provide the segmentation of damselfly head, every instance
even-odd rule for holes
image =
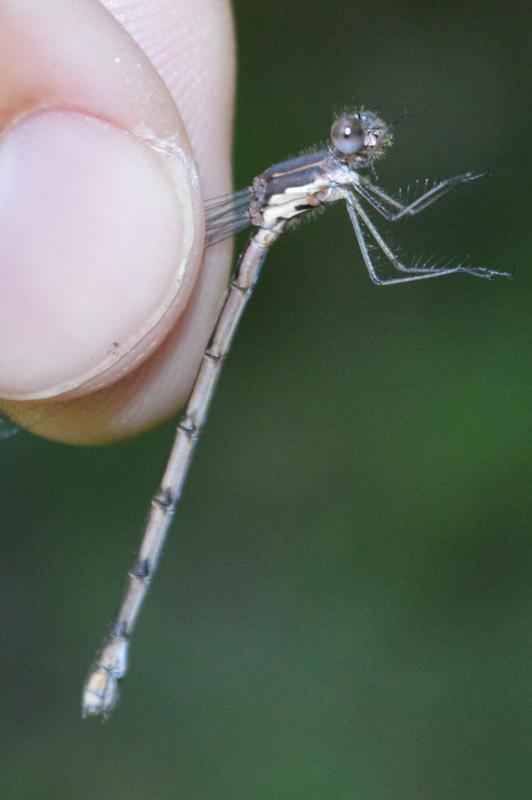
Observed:
[[[393,126],[388,125],[372,111],[361,110],[351,115],[344,115],[338,118],[333,122],[330,133],[330,137],[334,156],[339,160],[348,165],[359,168],[369,167],[374,159],[382,155],[385,149],[393,143]]]

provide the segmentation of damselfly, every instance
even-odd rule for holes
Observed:
[[[109,715],[118,698],[118,683],[126,673],[129,641],[156,567],[178,501],[181,495],[194,450],[205,422],[211,398],[239,321],[255,285],[268,250],[278,237],[301,217],[326,204],[341,200],[345,202],[362,256],[372,281],[379,285],[417,281],[460,272],[488,279],[498,276],[509,277],[507,273],[472,267],[463,263],[434,266],[405,265],[385,242],[365,208],[365,203],[391,222],[417,214],[456,187],[476,181],[485,174],[467,173],[441,181],[425,189],[418,197],[407,203],[384,192],[369,177],[376,161],[392,143],[394,128],[370,110],[361,110],[335,119],[330,131],[330,140],[327,148],[272,166],[257,177],[249,188],[209,201],[206,205],[206,246],[210,246],[250,226],[255,229],[231,279],[222,309],[205,352],[186,408],[178,424],[174,443],[159,487],[152,499],[148,520],[137,557],[128,575],[126,587],[118,613],[111,625],[84,684],[82,710],[84,715]],[[395,277],[381,276],[374,254],[379,251],[397,272]]]

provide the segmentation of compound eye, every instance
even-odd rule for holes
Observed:
[[[362,125],[358,118],[345,116],[336,119],[331,128],[330,135],[331,141],[337,151],[344,155],[352,155],[362,148],[364,141],[364,133]]]

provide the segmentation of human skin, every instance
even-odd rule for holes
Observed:
[[[77,444],[98,444],[134,435],[165,419],[185,403],[222,301],[230,267],[231,243],[223,243],[203,252],[203,199],[231,191],[230,160],[234,83],[234,39],[230,4],[224,0],[135,0],[0,0],[0,409],[22,425],[47,438]]]

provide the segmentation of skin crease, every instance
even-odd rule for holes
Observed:
[[[0,400],[0,408],[25,427],[51,439],[77,444],[98,444],[137,434],[176,412],[186,401],[223,298],[231,263],[232,247],[226,242],[209,249],[202,260],[203,234],[202,199],[230,191],[230,157],[234,83],[234,38],[230,6],[225,0],[152,0],[145,2],[106,0],[3,0],[0,21],[0,129],[6,144],[16,128],[17,119],[24,124],[33,112],[51,109],[75,113],[116,127],[116,136],[126,136],[133,155],[125,161],[132,171],[133,191],[123,197],[112,189],[126,171],[113,183],[113,171],[102,169],[107,178],[95,199],[95,222],[89,212],[79,224],[94,223],[89,235],[79,236],[79,270],[84,279],[95,272],[95,253],[110,253],[106,270],[119,269],[115,287],[112,273],[87,296],[98,304],[86,331],[79,332],[79,318],[72,339],[89,349],[101,326],[112,331],[114,309],[123,327],[131,326],[113,359],[99,362],[88,381],[84,362],[61,386],[52,377],[46,401]],[[131,312],[127,292],[118,291],[119,312],[112,299],[99,300],[110,284],[115,290],[129,269],[129,286],[141,286],[135,298],[147,296],[145,316],[136,304]],[[150,202],[161,204],[162,213],[145,213],[141,204],[147,185],[153,193]],[[99,224],[97,211],[112,198],[116,206],[103,219],[110,220],[110,230]],[[21,241],[31,240],[36,221],[22,218]],[[51,286],[56,266],[53,256],[44,251],[40,272],[52,269]],[[54,184],[45,223],[53,226],[54,196],[62,196]],[[120,251],[113,225],[123,221],[116,212],[117,202],[124,213]],[[153,258],[130,258],[144,245],[149,256],[153,240]],[[112,148],[101,152],[109,165],[116,164]],[[168,288],[180,269],[184,276],[172,290]],[[63,312],[61,302],[52,306],[54,319]],[[97,138],[82,140],[89,147],[101,147]],[[0,263],[10,255],[0,244]],[[129,207],[128,195],[139,201]],[[72,225],[77,224],[73,200]],[[143,231],[143,219],[153,227]],[[168,252],[161,264],[154,259]],[[135,148],[142,154],[138,167]],[[46,313],[46,290],[41,298]],[[171,222],[175,205],[175,230]],[[80,168],[83,186],[87,178]]]

